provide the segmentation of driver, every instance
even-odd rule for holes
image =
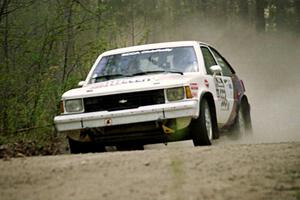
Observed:
[[[196,71],[197,61],[196,63],[195,53],[190,50],[192,49],[188,48],[177,48],[179,49],[174,49],[173,56],[173,70],[179,71],[182,72],[192,72]]]
[[[127,66],[127,74],[133,74],[141,72],[140,65],[139,67],[139,62],[135,59],[134,59],[130,61]]]

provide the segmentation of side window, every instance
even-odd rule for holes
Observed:
[[[222,69],[223,75],[226,76],[232,76],[232,75],[234,72],[229,64],[215,49],[211,48],[212,51],[215,57],[216,58],[219,65]]]
[[[203,47],[202,45],[201,49],[203,56],[205,67],[208,74],[213,75],[213,73],[210,69],[211,66],[216,65],[217,65],[217,64],[213,56],[207,47]]]

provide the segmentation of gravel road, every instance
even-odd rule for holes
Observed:
[[[291,199],[300,200],[300,142],[288,142],[286,143],[258,144],[236,144],[216,145],[209,147],[192,147],[188,146],[168,148],[159,148],[141,151],[121,152],[112,152],[95,154],[16,158],[8,160],[0,160],[0,199],[5,200],[19,199],[44,200],[53,199],[57,200],[80,199],[84,200],[95,199],[123,199],[127,200],[160,199],[174,200],[221,199]]]

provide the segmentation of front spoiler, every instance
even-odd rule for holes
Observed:
[[[105,127],[117,125],[129,124],[136,123],[154,121],[159,121],[167,119],[171,119],[183,117],[196,117],[199,115],[198,110],[199,101],[195,99],[191,99],[186,101],[156,105],[149,106],[145,106],[134,109],[125,110],[108,112],[109,111],[102,111],[98,112],[86,113],[67,115],[61,115],[54,118],[55,127],[59,132],[66,131]]]

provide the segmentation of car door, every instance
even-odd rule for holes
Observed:
[[[222,70],[221,74],[217,75],[216,74],[215,81],[216,79],[217,94],[219,94],[220,106],[221,111],[223,114],[223,121],[225,121],[225,124],[230,120],[231,114],[234,108],[234,100],[235,102],[234,95],[234,87],[232,78],[234,73],[236,73],[234,71],[227,61],[222,57],[220,53],[214,49],[215,48],[210,47],[211,52],[212,52],[217,63],[221,68]]]
[[[223,73],[218,74],[214,74],[212,70],[209,68],[211,67],[218,64],[215,57],[212,53],[212,52],[207,46],[201,45],[200,47],[202,52],[204,63],[206,69],[207,75],[211,76],[212,82],[214,82],[214,86],[211,89],[216,91],[213,92],[215,96],[214,98],[215,102],[216,110],[218,125],[221,127],[227,122],[229,115],[230,106],[229,99],[231,95],[230,90],[226,89],[229,88],[229,81],[222,75]]]

